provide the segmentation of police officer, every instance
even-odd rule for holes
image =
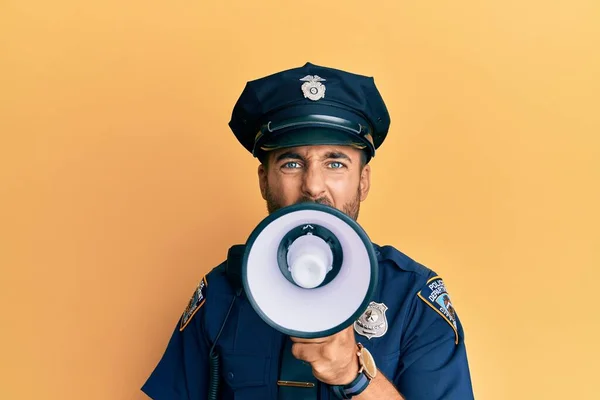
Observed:
[[[268,400],[350,398],[354,399],[469,400],[473,395],[462,325],[449,301],[450,297],[440,276],[391,246],[373,244],[379,265],[378,284],[369,307],[353,325],[331,336],[315,339],[289,338],[267,325],[255,312],[244,295],[228,276],[227,262],[222,263],[201,279],[169,342],[165,352],[141,390],[155,400],[203,400],[207,399]],[[369,192],[371,176],[370,161],[388,133],[391,118],[372,78],[308,63],[303,66],[273,74],[247,83],[233,110],[229,126],[241,144],[261,162],[258,169],[259,186],[269,212],[300,202],[314,202],[331,205],[357,220],[361,203]]]

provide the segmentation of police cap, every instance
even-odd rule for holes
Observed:
[[[375,155],[375,151],[383,142],[387,135],[390,123],[390,117],[385,104],[372,78],[331,68],[306,63],[304,66],[279,72],[247,83],[233,109],[229,126],[240,143],[254,156],[261,159],[267,151],[287,147],[310,145],[349,145],[365,150],[368,162]]]

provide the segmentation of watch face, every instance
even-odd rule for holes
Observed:
[[[373,379],[377,373],[377,369],[375,361],[371,354],[367,349],[363,347],[361,354],[362,363],[364,370],[365,376],[366,374],[369,379]]]

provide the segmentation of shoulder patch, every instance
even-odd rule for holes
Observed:
[[[456,338],[455,343],[458,344],[458,337],[459,339],[458,331],[457,316],[444,283],[441,277],[437,276],[429,279],[424,288],[416,295],[439,314],[442,318],[448,322],[454,331]]]
[[[205,301],[205,293],[207,285],[206,275],[200,281],[191,298],[187,306],[182,315],[180,323],[180,331],[183,331],[196,312],[201,308]]]

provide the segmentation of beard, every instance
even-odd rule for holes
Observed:
[[[360,189],[358,189],[353,199],[343,205],[340,210],[356,221],[358,219],[360,208]],[[266,191],[266,202],[268,213],[270,214],[284,207],[281,202],[271,191],[267,184]],[[316,203],[334,207],[332,203],[326,198],[311,199],[305,196],[301,196],[294,204],[305,203]]]

